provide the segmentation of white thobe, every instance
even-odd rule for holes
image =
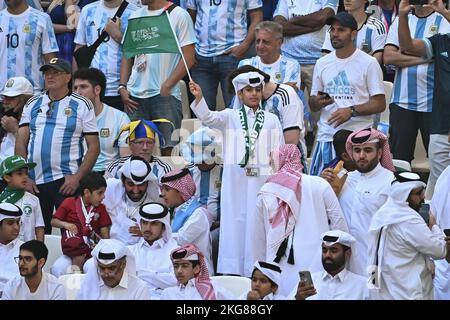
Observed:
[[[346,181],[339,197],[339,201],[349,228],[349,233],[356,238],[356,242],[352,249],[352,258],[348,269],[353,272],[363,276],[367,276],[368,243],[367,243],[369,226],[373,216],[383,204],[387,201],[391,184],[394,178],[393,173],[378,164],[373,170],[367,173],[361,173],[358,171],[353,171],[349,173]]]
[[[150,290],[149,292],[152,299],[159,299],[163,289],[176,285],[177,281],[174,275],[173,266],[170,256],[170,253],[179,246],[173,238],[166,242],[163,238],[156,240],[151,246],[146,240],[142,238],[137,244],[128,247],[135,257],[136,267],[136,271],[137,277],[145,281]]]
[[[212,251],[210,229],[211,224],[208,218],[208,213],[206,207],[200,207],[195,209],[191,216],[187,219],[181,228],[176,232],[172,233],[172,237],[176,240],[179,246],[182,246],[188,244],[194,244],[203,253],[208,269],[210,275],[212,275],[214,271],[212,261]],[[178,207],[175,211],[175,215],[176,217]]]
[[[383,247],[383,254],[382,261],[379,266],[381,269],[380,289],[376,290],[370,290],[370,299],[403,300],[409,299],[414,300],[428,300],[433,299],[433,284],[432,275],[429,265],[429,257],[436,259],[441,259],[445,257],[446,253],[446,247],[443,233],[438,226],[434,225],[431,231],[418,213],[417,216],[402,222],[385,227],[382,232],[386,235]],[[376,243],[372,243],[373,249],[376,248]]]
[[[277,294],[269,293],[262,299],[259,300],[263,301],[280,300],[286,300],[288,299],[284,296]],[[239,296],[237,300],[247,300],[247,297],[249,292],[246,292]]]
[[[307,300],[366,300],[368,297],[367,279],[361,276],[351,272],[344,268],[343,270],[333,277],[327,271],[316,272],[312,274],[313,285],[316,290],[317,294],[307,298]],[[294,299],[297,292],[297,285],[287,298]]]
[[[21,217],[21,224],[19,236],[21,240],[25,242],[31,240],[36,240],[36,228],[40,227],[44,228],[45,226],[39,200],[36,196],[28,192],[25,192],[24,196],[14,204],[21,208],[23,213]]]
[[[119,283],[116,287],[112,288],[104,284],[103,280],[100,278],[100,295],[98,300],[150,300],[149,290],[144,281],[135,276],[131,275],[125,271]],[[79,299],[79,297],[76,298]]]
[[[436,218],[436,222],[440,227],[442,229],[450,229],[450,165],[442,173],[437,180],[432,200],[431,201],[431,210]],[[450,300],[450,264],[445,260],[435,260],[435,276],[433,280],[435,289],[435,300]]]
[[[31,293],[29,288],[25,281],[25,278],[21,276],[17,276],[6,283],[2,296],[2,300],[66,300],[66,296],[64,286],[59,282],[57,278],[50,274],[43,272],[42,275],[41,281],[37,289],[34,293]]]
[[[24,242],[17,238],[5,245],[0,243],[0,292],[2,292],[5,284],[11,279],[18,275],[20,275],[19,270],[18,264],[14,260],[15,257],[19,256],[19,248]]]
[[[214,129],[219,129],[223,135],[223,151],[224,167],[222,179],[221,196],[220,240],[217,271],[220,273],[244,275],[244,261],[249,255],[247,248],[253,235],[249,234],[247,221],[252,221],[251,217],[254,213],[256,198],[258,192],[270,174],[270,152],[284,143],[282,128],[278,118],[273,114],[263,111],[265,116],[263,127],[255,144],[254,156],[250,158],[247,167],[256,168],[259,172],[258,176],[246,176],[246,171],[238,165],[245,156],[245,139],[239,116],[239,110],[228,109],[218,112],[210,111],[203,98],[198,104],[194,101],[191,108],[198,118],[207,126]],[[250,108],[245,107],[249,131],[251,131],[256,118],[255,114]]]
[[[121,180],[119,179],[111,178],[107,180],[107,186],[103,203],[112,220],[112,224],[110,232],[110,238],[119,240],[128,245],[136,244],[140,239],[140,237],[136,237],[128,232],[129,227],[139,225],[140,218],[139,211],[140,204],[141,205],[148,202],[161,202],[161,198],[159,196],[159,188],[156,182],[150,181],[148,183],[147,193],[144,198],[138,202],[134,203],[127,199],[125,189]]]
[[[161,300],[204,300],[200,294],[195,286],[195,279],[190,279],[186,285],[180,284],[163,290],[161,296]],[[220,287],[220,285],[213,280],[211,280],[214,289],[216,300],[228,300],[233,299],[232,295],[224,289]]]
[[[313,272],[323,270],[321,262],[321,243],[320,235],[329,230],[339,229],[347,232],[348,228],[337,198],[329,183],[320,177],[304,175],[302,177],[300,212],[297,215],[297,222],[295,226],[293,240],[290,236],[286,252],[279,264],[282,271],[282,280],[278,292],[283,295],[287,296],[297,284],[299,280],[298,272],[302,270],[309,270]],[[272,248],[267,243],[267,233],[270,227],[269,218],[278,208],[278,200],[275,196],[267,194],[259,194],[256,205],[256,212],[252,231],[253,237],[251,250],[253,263],[258,260],[271,262],[275,259],[278,248]],[[287,259],[291,246],[294,240],[294,265],[288,264]],[[247,272],[252,267],[247,264]]]

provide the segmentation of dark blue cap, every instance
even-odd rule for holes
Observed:
[[[332,25],[335,21],[336,22],[340,23],[343,27],[348,27],[352,29],[353,30],[357,30],[358,28],[357,22],[351,14],[342,11],[333,16],[328,18],[326,21],[327,26],[328,25]]]

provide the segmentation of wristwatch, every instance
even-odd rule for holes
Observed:
[[[359,112],[356,110],[354,106],[350,106],[351,113],[351,117],[354,117],[359,116]]]
[[[119,84],[117,91],[120,96],[120,89],[123,89],[121,88],[127,89],[127,86],[124,84]]]

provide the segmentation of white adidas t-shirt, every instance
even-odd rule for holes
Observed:
[[[369,102],[369,97],[380,94],[384,94],[384,87],[382,71],[376,59],[356,48],[356,51],[349,57],[345,59],[337,59],[335,51],[319,59],[316,64],[314,70],[311,95],[317,95],[318,91],[324,91],[334,98],[335,102],[323,108],[318,125],[318,135],[317,140],[321,142],[330,142],[335,132],[341,129],[345,129],[353,131],[372,126],[373,120],[373,115],[352,117],[347,121],[335,128],[328,124],[328,120],[333,112],[340,108],[345,108]]]

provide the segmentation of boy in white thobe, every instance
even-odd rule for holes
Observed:
[[[178,245],[195,244],[204,255],[208,269],[213,274],[213,268],[211,256],[211,241],[210,230],[211,222],[208,217],[208,213],[206,207],[201,204],[195,194],[196,187],[188,169],[186,168],[182,170],[174,170],[165,175],[161,179],[161,193],[166,205],[170,208],[174,208],[174,216],[171,225],[173,233],[173,238],[177,241]]]
[[[21,215],[22,217],[22,210],[14,204],[6,203],[0,203],[0,278],[0,298],[5,283],[19,274],[19,270],[15,261],[15,257],[19,256],[19,247],[23,243],[19,238]]]
[[[286,300],[286,297],[278,294],[278,289],[281,282],[281,270],[279,266],[274,264],[269,263],[262,261],[255,262],[253,271],[251,277],[251,290],[242,294],[239,298],[239,300]]]
[[[176,241],[172,238],[172,231],[170,225],[170,215],[167,207],[159,203],[151,202],[143,205],[139,210],[140,218],[140,225],[142,234],[142,238],[137,244],[128,247],[136,259],[136,271],[139,278],[145,281],[150,290],[150,295],[152,299],[159,299],[163,289],[176,285],[176,280],[174,276],[172,263],[170,259],[170,253],[179,246]]]
[[[241,73],[232,80],[237,95],[241,103],[240,108],[233,110],[229,109],[219,112],[210,111],[203,97],[201,88],[195,82],[190,82],[190,91],[197,99],[191,104],[191,108],[198,118],[208,127],[221,130],[223,134],[223,149],[224,167],[221,190],[221,221],[218,266],[218,273],[245,275],[244,264],[250,256],[250,242],[252,236],[249,231],[249,222],[254,212],[255,202],[257,193],[270,174],[269,155],[272,150],[284,143],[283,133],[278,118],[273,114],[260,109],[264,79],[258,72]],[[253,266],[254,260],[248,263]]]
[[[229,293],[211,280],[203,254],[194,244],[188,244],[176,249],[171,253],[171,257],[174,269],[174,272],[179,285],[168,288],[163,291],[161,296],[161,300],[227,300],[232,298]]]

